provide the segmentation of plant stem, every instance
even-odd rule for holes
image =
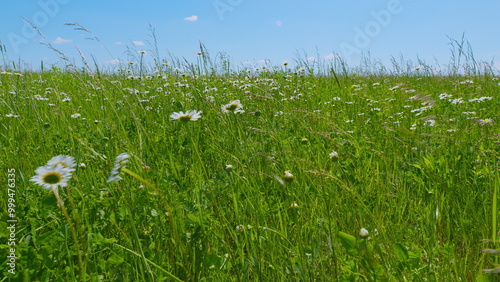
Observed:
[[[85,281],[85,277],[84,274],[85,274],[82,261],[82,255],[77,233],[75,230],[71,219],[66,208],[65,209],[64,203],[60,197],[57,186],[56,188],[53,189],[54,195],[56,198],[59,205],[70,227],[75,246],[76,246],[77,252],[78,263],[80,274],[80,281]]]

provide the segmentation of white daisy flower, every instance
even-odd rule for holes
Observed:
[[[292,182],[294,179],[294,175],[288,170],[286,171],[285,172],[285,176],[284,174],[283,180],[286,182]]]
[[[426,120],[424,123],[424,126],[431,126],[431,127],[435,125],[436,121],[432,119],[428,119],[430,120]]]
[[[338,157],[338,152],[334,151],[332,151],[329,155],[331,159]]]
[[[73,114],[72,113],[71,118],[77,118],[81,116],[81,114],[77,113]]]
[[[60,165],[65,168],[69,170],[71,172],[76,170],[74,168],[76,165],[74,158],[70,156],[63,155],[59,155],[55,157],[54,157],[50,160],[47,163],[48,166],[55,166],[53,167]]]
[[[240,101],[241,100],[234,100],[225,105],[223,105],[221,106],[221,110],[226,113],[230,113],[231,112],[235,114],[239,113],[243,113],[246,112],[242,109],[243,107],[243,106]]]
[[[30,178],[30,180],[41,186],[45,189],[51,190],[55,189],[59,186],[66,187],[71,176],[70,170],[66,168],[61,165],[54,166],[50,165],[46,165],[40,167],[35,170],[36,175]]]
[[[182,112],[175,112],[169,117],[173,120],[178,120],[182,122],[195,121],[202,117],[201,116],[202,111],[190,110],[192,111]]]
[[[128,162],[128,158],[131,156],[126,153],[123,153],[116,157],[115,161],[115,165],[113,169],[111,170],[110,175],[107,182],[109,183],[118,181],[122,179],[119,175],[120,172],[122,168],[124,168],[126,163]]]

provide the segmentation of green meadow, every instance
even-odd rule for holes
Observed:
[[[341,60],[320,63],[298,60],[293,64],[234,70],[222,56],[219,62],[202,49],[195,64],[173,59],[145,64],[146,51],[114,72],[92,67],[46,67],[38,71],[25,70],[18,65],[5,63],[0,72],[0,177],[2,185],[0,235],[2,281],[494,281],[498,278],[498,203],[500,184],[500,138],[499,125],[500,79],[494,72],[465,66],[443,71],[424,64],[416,69],[401,63],[390,70],[366,63],[350,70]],[[46,166],[48,161],[59,155],[73,157],[72,171],[60,165]],[[16,257],[13,272],[8,256],[12,248]],[[9,220],[16,220],[15,233],[11,232]],[[61,176],[61,185],[55,185],[52,178]],[[43,165],[45,170],[35,173]]]

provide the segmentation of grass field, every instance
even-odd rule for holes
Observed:
[[[490,281],[497,279],[494,251],[498,237],[499,143],[500,79],[486,71],[472,75],[440,74],[427,67],[390,73],[342,71],[338,66],[324,67],[321,75],[311,68],[284,66],[235,71],[219,66],[222,71],[213,72],[203,53],[195,65],[161,65],[155,69],[143,67],[141,52],[135,64],[126,65],[122,72],[92,72],[86,69],[19,71],[5,66],[0,75],[0,142],[2,187],[15,182],[15,192],[3,192],[0,231],[2,254],[15,246],[15,274],[9,273],[8,258],[2,255],[0,269],[7,281],[370,281]],[[72,156],[62,162],[75,170],[54,166],[69,184],[50,191],[30,180],[38,168],[57,155]],[[13,236],[8,228],[12,213],[18,222]],[[53,183],[42,175],[39,182]],[[16,244],[7,244],[10,235]]]

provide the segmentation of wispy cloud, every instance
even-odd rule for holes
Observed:
[[[117,45],[121,45],[124,43],[122,42],[121,42],[117,41],[119,42],[115,42],[113,43]]]
[[[339,56],[339,55],[331,53],[327,54],[325,57],[324,55],[324,59],[329,60],[335,59],[340,57]]]
[[[64,39],[60,37],[58,37],[51,43],[56,44],[61,44],[74,42],[72,40],[68,39]]]
[[[192,15],[192,16],[184,18],[184,20],[191,21],[193,22],[198,20],[198,16],[196,15]]]
[[[113,59],[115,60],[105,61],[105,63],[115,65],[117,65],[121,63],[121,61],[117,59]]]
[[[132,43],[136,46],[144,46],[145,45],[144,42],[140,41],[132,41]]]

